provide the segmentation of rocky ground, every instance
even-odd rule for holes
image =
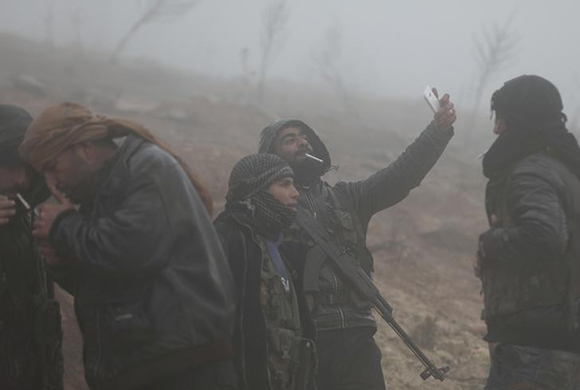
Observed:
[[[354,119],[332,96],[308,87],[280,85],[282,92],[271,91],[267,105],[256,105],[247,97],[251,95],[238,80],[213,80],[171,71],[152,64],[111,65],[94,54],[67,49],[47,49],[13,37],[0,35],[0,102],[21,105],[35,114],[48,105],[68,100],[85,104],[97,112],[130,118],[143,123],[175,147],[208,184],[215,198],[218,211],[222,208],[230,169],[240,157],[256,151],[259,129],[278,117],[300,117],[319,129],[339,170],[327,174],[329,181],[361,179],[384,167],[419,133],[429,120],[429,112],[424,103],[381,100],[358,100],[360,111]],[[384,296],[395,309],[395,316],[438,365],[449,365],[451,370],[445,383],[423,382],[419,377],[422,367],[389,327],[380,321],[377,339],[383,354],[383,367],[390,390],[432,387],[449,390],[482,389],[488,366],[486,345],[482,340],[485,328],[479,318],[481,307],[480,282],[472,275],[472,260],[477,236],[486,226],[483,209],[483,181],[475,158],[461,147],[466,131],[458,121],[458,134],[442,159],[419,188],[400,204],[375,216],[369,229],[368,244],[375,257],[375,279]],[[66,384],[68,390],[85,389],[81,359],[82,346],[72,308],[72,298],[60,291],[65,333]]]

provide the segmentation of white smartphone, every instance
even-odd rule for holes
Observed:
[[[425,100],[431,108],[435,114],[439,109],[440,107],[440,103],[438,99],[433,92],[431,87],[430,86],[426,86],[423,92],[423,96]]]

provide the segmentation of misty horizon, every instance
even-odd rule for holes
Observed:
[[[564,44],[580,33],[580,27],[574,20],[580,9],[580,5],[572,0],[563,0],[548,4],[541,1],[489,1],[485,2],[450,0],[443,2],[421,1],[391,4],[378,0],[358,2],[287,0],[288,20],[283,33],[281,45],[272,56],[268,77],[314,86],[324,85],[316,70],[315,56],[324,47],[326,35],[333,30],[339,33],[341,51],[336,64],[348,88],[360,95],[418,99],[425,85],[437,86],[441,92],[450,92],[459,105],[474,106],[473,97],[478,71],[475,59],[477,42],[495,25],[502,26],[508,23],[508,31],[517,43],[509,61],[488,81],[479,110],[487,111],[489,95],[506,80],[521,74],[538,74],[554,82],[562,93],[566,112],[570,118],[580,109],[580,55]],[[241,54],[245,49],[248,76],[255,77],[259,69],[260,37],[265,7],[272,0],[255,0],[240,2],[229,0],[202,0],[181,17],[168,18],[146,25],[133,37],[122,54],[122,59],[146,58],[191,72],[225,79],[238,78],[244,74]],[[24,0],[17,3],[5,1],[0,19],[3,31],[59,45],[77,45],[84,50],[96,49],[109,53],[147,6],[147,1],[128,1],[115,5],[111,0],[91,1]]]

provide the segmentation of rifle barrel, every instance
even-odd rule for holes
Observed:
[[[420,348],[397,322],[392,315],[392,307],[386,302],[382,296],[378,295],[371,300],[375,308],[381,316],[402,340],[424,366],[426,368],[420,375],[423,380],[425,380],[431,376],[441,381],[445,380],[445,373],[449,371],[449,367],[437,368],[427,356],[423,352]]]

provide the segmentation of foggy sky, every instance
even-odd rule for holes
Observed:
[[[391,97],[417,98],[425,85],[432,85],[449,92],[458,100],[468,102],[477,71],[474,59],[474,37],[481,36],[482,29],[496,23],[503,24],[511,13],[515,12],[511,30],[521,38],[513,65],[493,79],[482,105],[486,110],[489,95],[507,79],[524,73],[541,75],[553,81],[562,92],[566,110],[570,114],[580,106],[580,53],[577,48],[577,39],[580,35],[580,2],[572,0],[529,0],[525,1],[487,0],[392,1],[388,0],[287,0],[290,11],[284,46],[272,63],[271,76],[311,84],[321,82],[316,74],[311,54],[320,47],[329,28],[340,29],[344,42],[343,55],[339,65],[350,88],[359,92]],[[239,77],[241,73],[240,50],[248,47],[250,67],[257,70],[260,44],[259,37],[264,6],[270,0],[204,0],[192,11],[179,19],[148,25],[130,43],[125,57],[146,57],[191,71],[222,77]],[[146,0],[0,0],[0,30],[28,36],[38,40],[46,40],[51,33],[57,43],[74,43],[109,51],[142,11]],[[52,34],[45,21],[52,3],[54,11]]]

